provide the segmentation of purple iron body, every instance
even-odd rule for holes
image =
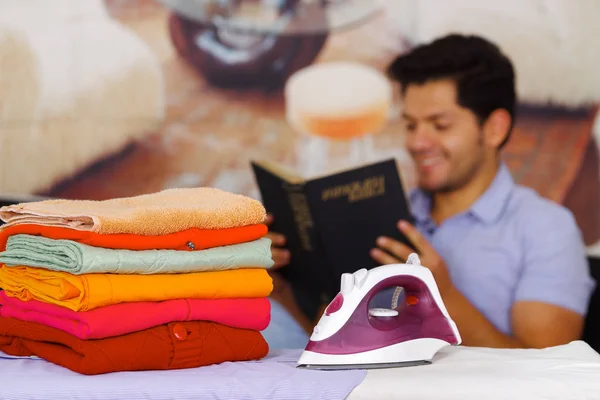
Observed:
[[[377,368],[429,364],[440,349],[446,346],[461,344],[461,339],[456,326],[449,316],[430,271],[421,265],[417,256],[413,254],[406,263],[381,266],[368,271],[364,269],[342,276],[341,290],[329,305],[314,330],[304,352],[298,361],[300,367],[320,369]],[[372,307],[379,294],[393,290],[386,307]]]

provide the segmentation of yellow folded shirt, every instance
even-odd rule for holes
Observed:
[[[265,269],[245,269],[177,274],[133,275],[97,274],[72,275],[68,273],[22,266],[8,267],[0,265],[0,286],[8,296],[15,297],[26,301],[32,299],[65,307],[74,311],[87,311],[100,307],[125,302],[158,301],[187,298],[208,299],[231,298],[248,298],[267,297],[273,289],[272,279]]]

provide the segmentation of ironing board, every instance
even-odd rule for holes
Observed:
[[[564,346],[541,350],[506,350],[454,347],[441,350],[437,355],[433,365],[391,369],[369,370],[364,377],[364,371],[345,371],[342,377],[338,371],[305,371],[299,380],[292,377],[299,369],[284,365],[300,356],[300,350],[290,350],[278,355],[270,354],[271,361],[285,361],[274,369],[267,363],[232,363],[194,370],[109,374],[91,377],[76,374],[41,360],[3,360],[0,356],[0,392],[5,391],[1,398],[17,399],[32,398],[43,399],[66,398],[80,400],[127,400],[140,399],[163,400],[175,398],[185,400],[246,398],[251,399],[290,399],[357,400],[368,399],[471,400],[522,399],[573,400],[600,399],[600,355],[584,342],[576,341]],[[27,390],[27,396],[20,396],[16,391]],[[22,382],[36,383],[31,386]]]
[[[432,365],[407,368],[371,370],[361,384],[352,391],[347,400],[387,399],[452,400],[473,400],[526,399],[569,400],[600,399],[600,355],[583,341],[576,341],[569,344],[541,350],[503,349],[493,349],[457,347],[443,349],[436,356]]]

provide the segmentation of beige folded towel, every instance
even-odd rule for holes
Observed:
[[[143,235],[163,235],[178,232],[189,228],[212,229],[230,228],[263,223],[266,217],[266,210],[260,202],[249,197],[224,191],[214,188],[177,188],[139,196],[98,201],[88,200],[50,200],[12,205],[0,208],[0,218],[7,223],[1,229],[18,224],[32,224],[63,227],[106,234],[116,234],[123,233]]]

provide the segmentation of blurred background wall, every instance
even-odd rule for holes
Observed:
[[[517,71],[518,91],[521,102],[516,130],[504,154],[516,181],[573,210],[590,246],[600,241],[600,206],[597,107],[600,96],[600,27],[595,20],[600,11],[600,2],[593,0],[380,0],[219,0],[0,0],[0,194],[37,194],[67,198],[100,199],[148,193],[172,187],[212,186],[256,197],[257,192],[248,163],[251,158],[268,158],[307,174],[313,161],[321,169],[353,165],[362,160],[350,157],[355,146],[368,145],[370,150],[364,161],[394,157],[398,162],[407,190],[413,186],[413,170],[404,148],[398,113],[401,105],[395,97],[384,125],[367,142],[360,138],[341,140],[320,139],[316,144],[287,122],[285,90],[289,77],[312,66],[339,61],[362,64],[381,72],[393,58],[417,44],[451,32],[475,33],[493,40],[512,58]],[[356,94],[343,99],[348,106],[359,104],[369,93]],[[314,96],[326,95],[316,86]]]

